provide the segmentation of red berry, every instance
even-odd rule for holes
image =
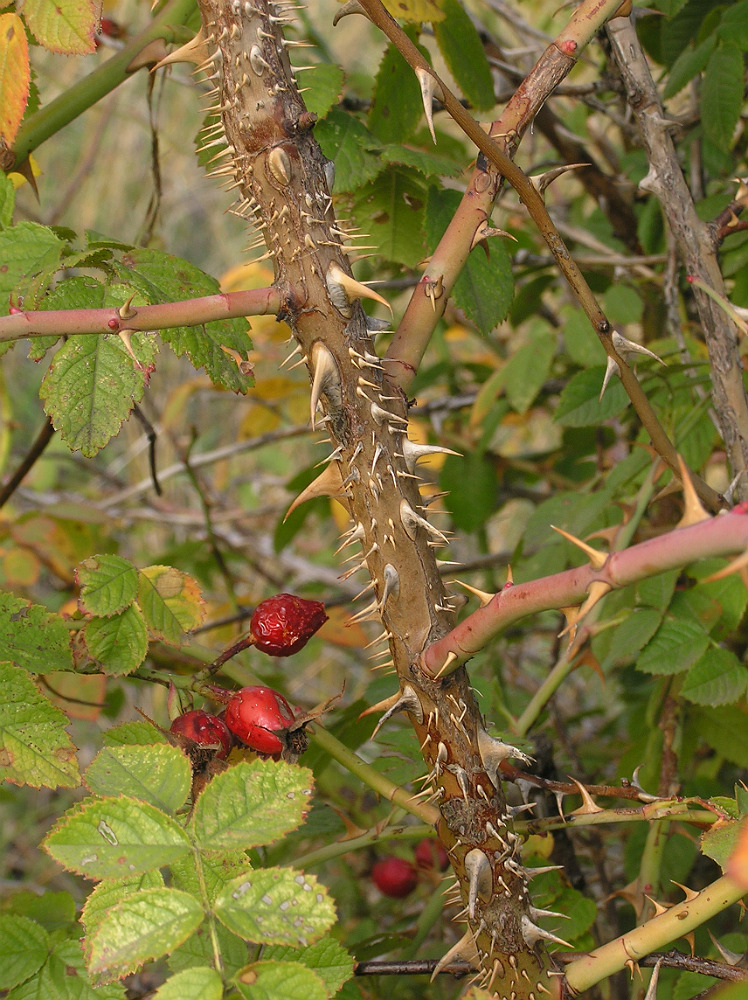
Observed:
[[[256,647],[267,654],[274,656],[288,656],[302,649],[309,639],[324,623],[327,619],[323,603],[304,599],[291,594],[283,593],[264,600],[256,608],[250,621],[250,631]]]
[[[229,729],[238,739],[251,748],[262,753],[271,754],[280,753],[286,745],[283,739],[284,732],[294,721],[294,715],[286,699],[278,692],[272,689],[260,686],[247,686],[234,693],[228,703],[225,712],[225,721]]]
[[[232,746],[232,737],[224,721],[216,716],[201,710],[192,710],[174,719],[170,728],[171,732],[180,736],[185,737],[202,747],[207,748],[217,747],[216,758],[226,758]]]
[[[431,838],[425,838],[418,843],[415,849],[415,857],[417,865],[421,868],[426,869],[432,869],[436,866],[441,871],[445,871],[449,864],[447,853],[443,846],[437,839]]]
[[[391,856],[375,862],[371,874],[373,882],[382,893],[393,898],[403,898],[410,894],[418,882],[418,871],[411,862],[396,856]]]

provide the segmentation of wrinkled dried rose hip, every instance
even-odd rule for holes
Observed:
[[[327,619],[323,603],[304,599],[292,594],[283,593],[264,600],[256,608],[250,621],[250,631],[255,647],[272,656],[288,656],[302,649],[310,638],[324,623]]]

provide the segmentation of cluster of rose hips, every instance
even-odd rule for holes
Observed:
[[[265,686],[247,686],[231,694],[227,693],[225,710],[219,716],[197,709],[183,714],[172,721],[171,732],[222,759],[226,757],[235,741],[260,753],[277,756],[288,746],[287,734],[298,718],[282,694]],[[267,599],[257,606],[252,616],[248,635],[231,649],[232,654],[251,645],[272,656],[288,656],[300,650],[327,619],[323,603],[283,593]]]
[[[433,838],[425,838],[418,843],[414,851],[415,863],[398,856],[390,856],[380,859],[373,865],[371,873],[372,881],[384,895],[400,899],[410,894],[416,886],[422,874],[436,868],[443,872],[449,865],[447,853],[439,841]]]

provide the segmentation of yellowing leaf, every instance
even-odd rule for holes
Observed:
[[[15,13],[0,14],[0,137],[8,146],[12,146],[24,115],[29,93],[30,73],[27,41],[22,21]]]
[[[172,567],[155,565],[140,570],[139,600],[151,635],[176,646],[185,641],[187,633],[201,624],[204,616],[204,607],[199,586],[192,578]]]
[[[29,28],[40,43],[50,51],[66,54],[87,54],[95,51],[95,35],[99,22],[99,6],[96,0],[25,0],[23,7],[24,18]]]
[[[737,882],[748,888],[748,820],[743,819],[736,847],[728,862],[726,871],[729,876]]]
[[[393,17],[410,22],[438,22],[443,20],[445,15],[440,6],[439,0],[383,0],[384,6]]]

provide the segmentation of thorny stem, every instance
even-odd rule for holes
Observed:
[[[23,123],[17,134],[13,148],[9,152],[8,161],[0,164],[6,172],[23,163],[29,155],[44,142],[67,125],[117,87],[136,69],[145,64],[138,63],[137,59],[146,48],[156,40],[173,41],[175,37],[175,28],[185,24],[195,8],[195,0],[170,0],[154,18],[152,22],[120,51],[88,76],[66,90],[57,98],[42,108]],[[158,60],[158,55],[151,62]]]
[[[370,20],[383,31],[412,67],[428,73],[441,89],[440,99],[446,110],[488,160],[512,185],[527,209],[593,327],[607,355],[617,366],[617,373],[654,447],[675,475],[680,475],[678,455],[632,370],[614,347],[611,335],[614,331],[550,217],[542,197],[530,180],[491,136],[486,133],[429,65],[417,47],[386,10],[380,0],[359,0]],[[567,27],[551,45],[569,61],[568,69],[573,65],[582,45],[621,5],[616,0],[602,0],[593,4],[581,4]],[[395,353],[403,348],[399,337],[391,345],[387,360],[389,371],[405,390],[417,371],[411,360],[399,367]],[[699,477],[690,473],[701,499],[715,512],[724,507],[723,498]],[[424,298],[427,289],[439,275],[435,274],[429,279],[427,274],[421,283]],[[470,241],[486,215],[484,211],[480,217],[473,220]],[[464,255],[460,268],[467,256],[463,232],[461,241]],[[484,190],[491,183],[487,173]]]
[[[673,906],[665,912],[573,962],[566,969],[566,981],[573,997],[626,967],[627,963],[636,961],[648,954],[688,934],[705,922],[745,896],[745,888],[727,876],[723,876],[693,897]]]
[[[439,810],[412,797],[406,790],[392,782],[350,750],[320,725],[318,724],[308,730],[319,745],[335,760],[346,768],[349,772],[383,797],[401,807],[427,824],[433,829],[439,818]]]
[[[0,343],[35,337],[86,334],[115,334],[122,330],[148,332],[182,326],[196,326],[213,321],[256,315],[276,314],[280,308],[281,296],[275,287],[224,293],[176,302],[139,306],[130,305],[124,315],[118,308],[26,311],[20,310],[0,318]]]

